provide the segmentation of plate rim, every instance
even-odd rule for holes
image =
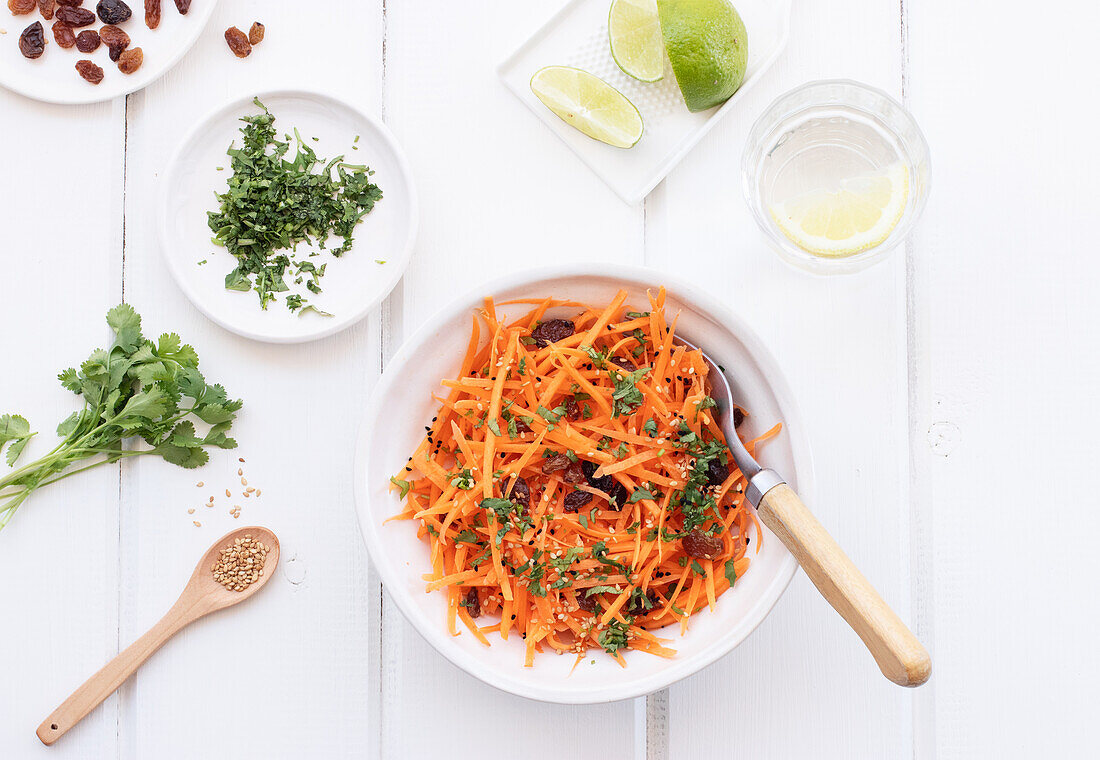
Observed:
[[[219,0],[210,0],[210,4],[206,6],[205,15],[195,26],[195,30],[189,42],[182,46],[179,51],[166,62],[161,70],[146,82],[138,83],[108,95],[97,95],[101,90],[96,86],[91,86],[88,91],[89,97],[51,97],[32,92],[27,88],[6,82],[0,72],[0,86],[19,95],[40,102],[57,105],[74,106],[91,105],[126,97],[157,82],[176,66],[193,48],[209,24]],[[46,29],[46,20],[36,16]]]
[[[402,367],[413,358],[413,352],[444,323],[475,306],[482,296],[540,281],[570,277],[613,277],[636,285],[661,283],[680,296],[689,296],[702,312],[727,328],[749,351],[758,362],[784,416],[784,425],[797,433],[790,436],[797,485],[802,496],[813,504],[816,490],[813,459],[806,426],[793,393],[777,361],[747,321],[720,302],[707,291],[677,275],[644,266],[621,265],[611,274],[604,263],[572,263],[525,269],[473,287],[446,304],[423,322],[403,343],[390,360],[374,388],[357,432],[353,474],[356,518],[370,559],[374,549],[382,545],[381,525],[370,519],[366,476],[371,458],[368,445],[370,424],[385,403],[389,388],[397,381]],[[608,703],[647,695],[703,670],[732,651],[756,631],[786,591],[798,568],[797,560],[787,551],[784,563],[760,599],[741,620],[748,623],[743,632],[718,642],[682,663],[623,686],[614,685],[582,691],[526,684],[495,671],[479,670],[457,650],[446,645],[450,640],[441,621],[438,626],[421,625],[419,613],[405,593],[397,566],[370,561],[409,626],[438,653],[461,670],[487,684],[515,696],[550,703],[574,705]]]
[[[192,305],[211,321],[230,332],[255,341],[273,344],[295,344],[311,342],[332,336],[358,323],[391,293],[403,276],[410,262],[417,238],[419,222],[419,201],[410,165],[397,139],[380,118],[376,118],[359,107],[331,91],[296,87],[264,90],[236,97],[208,112],[205,117],[197,121],[177,145],[160,182],[156,213],[161,254],[177,287],[182,291]],[[391,256],[386,260],[397,264],[391,267],[384,286],[375,297],[347,316],[335,318],[321,330],[301,335],[270,335],[243,328],[217,315],[204,304],[180,269],[181,265],[169,253],[168,228],[169,206],[173,184],[184,152],[200,137],[209,124],[241,108],[249,108],[255,98],[261,99],[303,97],[328,100],[348,110],[371,125],[380,135],[393,156],[408,190],[408,233],[398,256]]]

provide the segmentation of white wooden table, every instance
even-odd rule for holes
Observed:
[[[499,84],[493,67],[559,6],[561,0],[462,3],[443,0],[223,0],[202,40],[177,68],[143,93],[93,107],[49,107],[0,90],[0,135],[5,152],[0,204],[4,232],[0,412],[22,412],[45,434],[27,453],[45,450],[52,429],[74,406],[53,376],[109,339],[102,315],[122,298],[143,313],[149,331],[175,330],[197,346],[207,374],[247,400],[236,434],[242,445],[195,474],[144,458],[70,479],[33,497],[0,536],[0,758],[547,758],[1079,758],[1094,754],[1097,594],[1100,505],[1084,478],[1098,470],[1100,259],[1096,254],[1096,125],[1095,4],[928,0],[796,1],[790,43],[781,60],[730,116],[637,209],[623,205]],[[441,304],[483,277],[545,262],[594,258],[697,274],[752,322],[778,357],[805,412],[815,455],[818,495],[811,507],[932,649],[935,675],[927,687],[907,692],[884,681],[858,641],[800,574],[760,630],[731,655],[700,674],[645,700],[591,707],[552,707],[500,694],[449,665],[423,642],[386,600],[363,549],[353,510],[351,466],[358,416],[388,355]],[[422,224],[413,264],[393,295],[372,318],[336,337],[300,347],[265,346],[237,338],[204,319],[176,289],[160,257],[150,207],[168,156],[194,120],[232,98],[275,86],[327,87],[383,117],[407,150],[422,196]],[[793,271],[767,250],[742,201],[737,167],[750,122],[775,96],[809,79],[859,79],[904,99],[926,131],[934,159],[929,209],[908,249],[861,275],[823,280]],[[263,495],[241,518],[270,525],[282,537],[285,562],[272,586],[242,609],[203,621],[171,642],[113,697],[52,749],[39,745],[33,730],[62,697],[164,612],[202,549],[236,522],[220,508],[195,529],[186,510],[237,475],[238,455]],[[267,40],[247,62],[230,57],[220,32],[257,18],[267,24]]]

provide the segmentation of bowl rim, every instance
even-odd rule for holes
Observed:
[[[800,495],[812,502],[815,488],[812,456],[798,407],[777,362],[748,324],[702,289],[679,276],[642,266],[616,264],[612,273],[607,263],[574,263],[526,269],[494,279],[471,288],[436,311],[411,334],[388,362],[372,393],[358,433],[354,462],[354,490],[356,513],[372,567],[379,574],[382,584],[412,628],[448,661],[470,675],[498,689],[520,697],[556,704],[592,704],[612,702],[647,695],[696,673],[725,656],[751,635],[774,607],[794,577],[799,564],[788,551],[777,574],[753,607],[741,618],[739,631],[653,674],[633,681],[580,691],[559,686],[533,685],[496,671],[478,669],[452,641],[441,621],[426,621],[403,586],[399,567],[374,561],[382,545],[381,526],[371,517],[366,479],[370,461],[368,442],[370,423],[381,410],[392,386],[401,376],[400,370],[439,327],[477,306],[485,296],[543,281],[575,277],[615,278],[629,285],[655,287],[662,283],[670,294],[693,305],[729,330],[742,343],[757,362],[783,414],[784,425],[794,432],[789,438]]]

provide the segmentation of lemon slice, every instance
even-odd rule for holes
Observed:
[[[896,163],[879,172],[861,175],[841,181],[839,190],[818,190],[792,198],[769,208],[779,229],[794,243],[808,252],[822,256],[841,257],[857,254],[881,244],[895,228],[905,209],[909,191],[908,168],[900,163]]]
[[[638,142],[643,132],[643,122],[638,109],[616,89],[598,77],[576,68],[561,66],[550,66],[539,70],[532,77],[530,84],[532,91],[547,107],[564,121],[590,137],[616,147],[629,148]]]
[[[664,46],[656,0],[613,0],[609,14],[608,25],[611,54],[615,62],[624,73],[643,82],[656,82],[663,78],[664,68]]]

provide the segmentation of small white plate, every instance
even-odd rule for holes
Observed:
[[[678,654],[670,659],[630,651],[627,669],[596,651],[574,670],[574,657],[537,656],[533,667],[523,667],[525,648],[519,635],[505,641],[490,636],[491,647],[485,647],[466,631],[454,637],[447,632],[447,596],[426,591],[422,575],[430,570],[429,550],[409,521],[384,522],[402,509],[388,478],[401,470],[438,408],[441,380],[456,375],[469,334],[471,313],[488,295],[495,297],[498,311],[515,316],[528,307],[500,305],[510,300],[552,297],[596,304],[608,302],[620,288],[629,291],[628,303],[636,307],[647,303],[646,289],[667,286],[666,310],[679,316],[679,331],[728,369],[736,398],[750,411],[741,432],[757,436],[779,420],[785,426],[777,437],[761,448],[760,461],[778,472],[813,504],[813,470],[804,428],[792,395],[774,360],[751,328],[693,282],[652,270],[594,263],[520,272],[486,284],[456,300],[425,322],[391,359],[373,394],[360,430],[354,473],[359,522],[373,566],[379,571],[386,591],[415,629],[448,660],[488,684],[520,696],[557,703],[582,704],[626,699],[653,692],[696,672],[726,654],[746,638],[771,610],[798,568],[796,561],[776,537],[767,533],[749,568],[732,591],[721,596],[713,612],[705,609],[692,616],[689,632],[681,637],[677,625],[657,631]]]
[[[383,197],[355,228],[353,247],[337,259],[324,250],[312,261],[329,264],[320,284],[324,292],[315,295],[287,280],[292,289],[332,317],[311,312],[291,312],[284,303],[284,294],[262,311],[256,292],[226,290],[224,276],[235,268],[236,260],[227,250],[212,243],[207,213],[219,209],[215,194],[225,192],[230,174],[229,144],[241,145],[241,117],[260,112],[251,95],[231,103],[201,122],[183,142],[162,181],[159,217],[163,253],[179,286],[198,309],[224,328],[248,338],[275,343],[303,342],[329,336],[359,321],[393,289],[408,264],[415,238],[417,222],[417,202],[409,168],[402,151],[387,128],[377,120],[333,96],[303,91],[273,91],[257,95],[275,117],[275,128],[280,139],[297,128],[304,141],[326,160],[343,154],[349,164],[365,164],[375,171],[372,180],[382,189]],[[288,157],[293,157],[297,147],[292,139]],[[315,249],[299,244],[298,254]]]
[[[144,88],[165,73],[190,49],[204,30],[218,0],[194,0],[187,16],[179,15],[173,0],[162,0],[162,20],[156,30],[150,30],[144,22],[144,3],[140,0],[126,0],[134,15],[120,26],[131,38],[131,48],[142,47],[144,59],[141,68],[132,75],[124,75],[110,59],[105,45],[90,53],[82,53],[74,47],[65,50],[56,44],[51,27],[56,19],[45,21],[37,10],[27,15],[13,16],[4,4],[0,9],[0,27],[8,32],[0,37],[0,85],[34,99],[58,104],[86,104],[109,100]],[[33,60],[25,59],[19,49],[19,38],[24,29],[36,21],[41,22],[45,31],[46,47],[42,57]],[[78,60],[90,60],[104,69],[104,79],[97,86],[85,81],[74,68]],[[98,31],[104,24],[97,18],[94,24],[73,30],[78,33],[87,29]],[[88,0],[81,7],[95,13],[96,1]]]
[[[611,0],[573,0],[498,67],[498,73],[508,88],[547,125],[628,204],[637,205],[666,176],[719,119],[728,114],[777,58],[787,42],[791,0],[733,0],[745,24],[748,41],[748,56],[745,80],[739,90],[722,106],[695,114],[688,111],[667,59],[664,79],[648,85],[623,74],[610,55],[607,21]],[[600,77],[624,94],[641,112],[645,129],[639,142],[630,149],[615,148],[589,138],[557,117],[532,93],[529,83],[533,73],[550,64],[576,67]]]

